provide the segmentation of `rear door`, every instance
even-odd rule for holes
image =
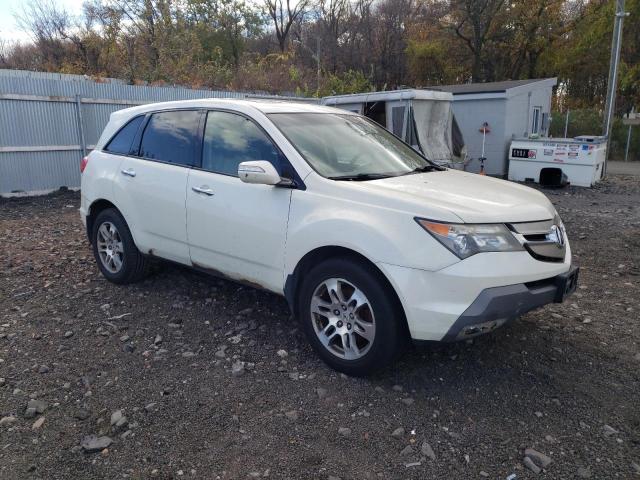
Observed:
[[[198,146],[198,129],[202,113],[195,110],[175,110],[151,113],[146,118],[132,153],[124,158],[120,165],[114,189],[114,197],[120,204],[138,247],[142,252],[183,263],[189,263],[189,252],[186,234],[185,194],[189,169],[194,165]]]
[[[283,287],[284,252],[291,194],[291,189],[272,186],[243,183],[237,176],[239,162],[254,160],[266,160],[271,162],[281,174],[290,168],[284,156],[260,126],[251,119],[237,113],[225,111],[210,111],[207,116],[204,134],[201,165],[189,172],[187,195],[187,227],[191,259],[195,266],[221,273],[232,278],[249,282],[270,290],[282,293]]]

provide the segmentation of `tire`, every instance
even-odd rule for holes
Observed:
[[[352,376],[366,376],[390,364],[402,350],[406,339],[403,314],[394,292],[379,272],[373,267],[349,258],[333,258],[316,265],[303,278],[298,297],[298,310],[302,326],[309,341],[316,352],[331,368]]]
[[[115,284],[127,284],[141,280],[145,276],[147,269],[147,260],[141,253],[136,246],[128,226],[121,214],[116,209],[110,208],[100,212],[93,223],[92,235],[91,239],[94,256],[99,269],[106,279]]]

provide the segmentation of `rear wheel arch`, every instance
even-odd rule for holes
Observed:
[[[92,242],[92,237],[93,227],[95,220],[101,211],[111,208],[116,210],[122,214],[115,204],[105,199],[97,199],[91,203],[88,209],[88,213],[86,217],[86,230],[88,238],[90,243]]]
[[[107,280],[117,284],[125,284],[135,282],[142,279],[146,275],[148,263],[143,254],[139,251],[131,234],[129,226],[121,213],[115,206],[105,208],[96,209],[91,224],[90,236],[94,255],[98,267]]]
[[[296,265],[292,274],[288,275],[285,284],[284,293],[293,315],[298,318],[299,314],[297,306],[297,297],[304,275],[308,272],[315,266],[329,259],[336,258],[343,258],[355,261],[363,265],[384,284],[386,288],[393,296],[393,300],[398,310],[401,314],[406,334],[409,335],[408,326],[404,309],[397,292],[386,276],[372,261],[362,254],[349,248],[338,246],[323,246],[310,251],[301,258]]]
[[[111,201],[104,198],[100,198],[93,201],[88,208],[88,213],[86,219],[86,230],[90,244],[92,241],[92,235],[94,222],[98,215],[103,211],[109,209],[114,209],[119,213],[127,224],[135,244],[138,245],[136,238],[136,233],[133,227],[129,222],[123,210],[118,205]]]

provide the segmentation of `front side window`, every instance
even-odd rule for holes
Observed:
[[[198,135],[197,135],[200,113],[196,111],[183,110],[153,113],[144,131],[140,147],[140,157],[182,165],[194,165],[194,156]]]
[[[368,179],[375,177],[395,176],[409,173],[423,169],[438,169],[427,160],[382,127],[358,115],[326,113],[276,113],[268,116],[313,168],[320,174],[326,177],[336,179]]]
[[[126,155],[130,154],[131,152],[132,143],[135,137],[144,117],[145,116],[141,115],[132,119],[123,127],[117,133],[110,141],[105,148],[105,151],[115,154]]]
[[[219,111],[210,111],[207,116],[204,138],[202,160],[202,168],[209,171],[228,175],[237,176],[238,166],[241,162],[263,160],[271,162],[279,172],[281,168],[280,152],[262,130],[252,121],[244,116],[232,113]]]

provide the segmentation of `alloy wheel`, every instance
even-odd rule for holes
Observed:
[[[374,341],[376,328],[373,309],[365,294],[356,286],[350,282],[340,278],[329,278],[318,285],[311,298],[310,313],[314,330],[322,345],[335,356],[347,360],[356,360],[364,356],[370,349]]]
[[[104,268],[113,274],[117,273],[122,269],[124,257],[124,250],[121,237],[117,229],[113,223],[106,221],[101,224],[97,232],[97,248],[99,257]]]

